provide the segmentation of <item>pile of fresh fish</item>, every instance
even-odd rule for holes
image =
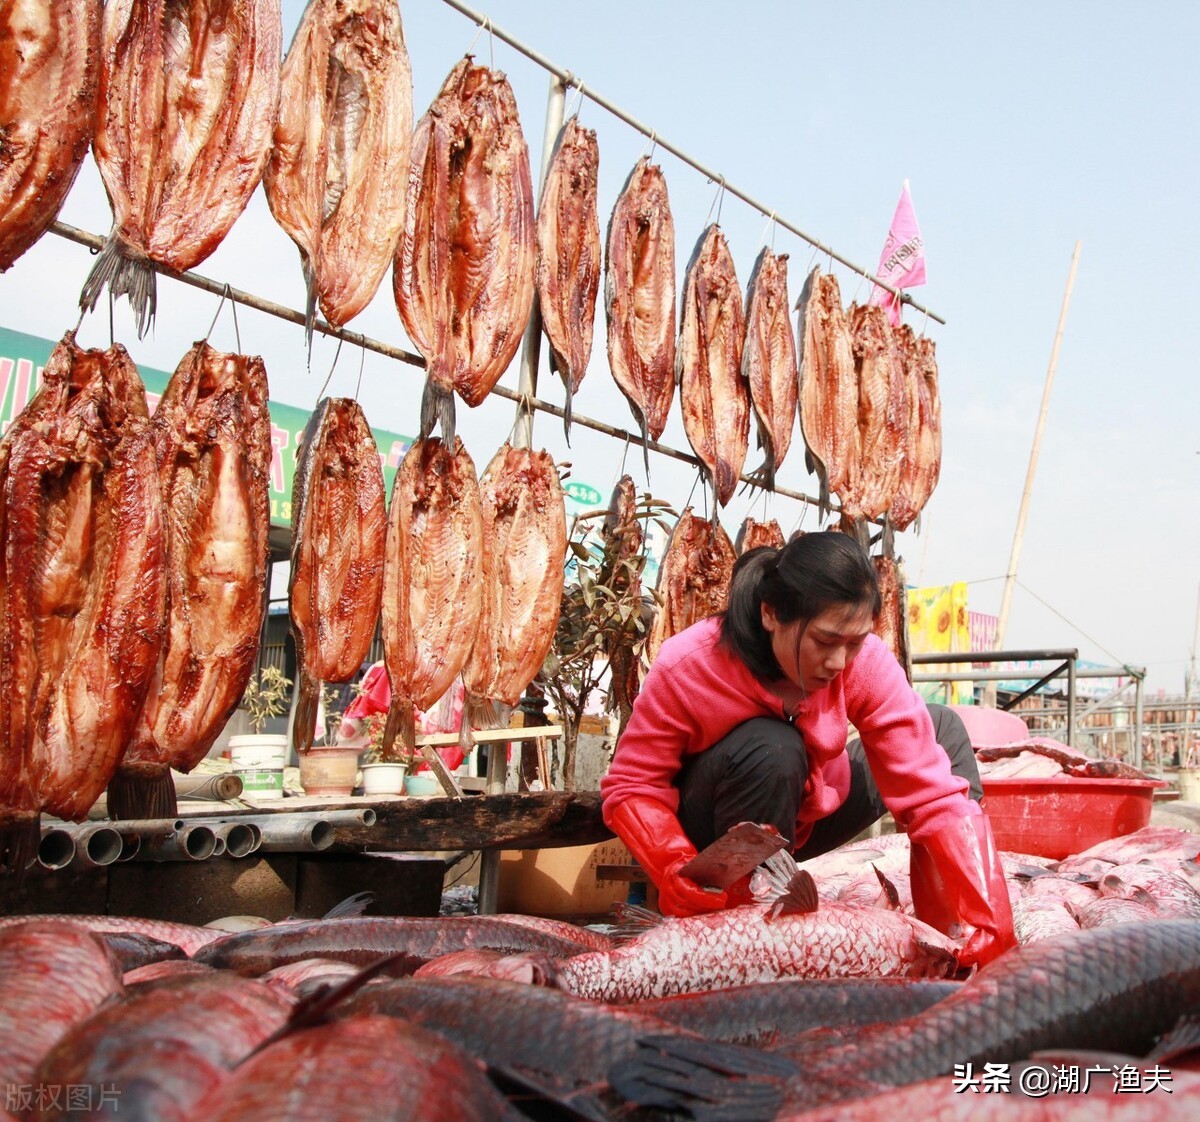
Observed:
[[[306,751],[313,743],[321,682],[345,682],[353,678],[366,658],[380,614],[385,562],[386,508],[382,468],[375,441],[360,405],[352,398],[323,399],[304,430],[294,481],[289,602],[300,686],[292,726],[292,742],[298,751]]]
[[[0,4],[0,137],[0,196],[5,202],[0,214],[0,273],[6,270],[42,236],[57,216],[89,149],[94,123],[100,47],[101,0],[60,0],[52,5],[13,3]]]
[[[647,647],[647,659],[652,662],[662,644],[666,639],[708,616],[724,611],[736,556],[733,545],[715,517],[710,520],[695,517],[688,506],[682,513],[673,530],[660,566],[656,594],[659,603]]]
[[[601,250],[597,206],[598,148],[595,132],[580,125],[576,115],[567,121],[558,137],[542,190],[536,225],[537,249],[536,285],[543,330],[550,346],[552,364],[564,381],[566,391],[564,424],[569,435],[573,397],[585,375],[591,351],[596,304],[601,268]]]
[[[411,68],[396,0],[309,0],[282,66],[280,111],[263,185],[273,216],[299,248],[307,292],[306,322],[310,333],[316,303],[329,324],[343,326],[370,302],[386,273],[404,227],[413,120]]]
[[[536,253],[533,193],[528,153],[511,87],[503,73],[473,63],[469,55],[453,68],[427,113],[420,119],[414,135],[404,231],[396,250],[393,293],[408,336],[426,360],[427,374],[419,433],[427,437],[437,422],[448,445],[454,441],[453,392],[474,408],[488,396],[516,353],[532,309]]]
[[[164,517],[144,387],[128,354],[119,344],[103,351],[79,348],[70,332],[50,355],[38,393],[12,422],[0,445],[0,695],[5,699],[0,738],[0,868],[23,871],[37,850],[39,811],[80,821],[110,780],[128,744],[151,683],[163,639],[166,578]]]
[[[8,992],[0,1017],[0,1082],[31,1086],[69,1083],[98,1094],[117,1085],[121,1113],[154,1118],[589,1118],[874,1119],[897,1103],[920,1117],[957,1117],[964,1100],[982,1117],[1106,1118],[1134,1095],[1113,1095],[1108,1072],[1159,1073],[1171,1090],[1136,1096],[1143,1116],[1189,1118],[1200,1100],[1200,1081],[1186,1070],[1192,1038],[1172,1031],[1200,1006],[1200,912],[1165,907],[1181,893],[1157,883],[1200,853],[1200,836],[1150,827],[1055,865],[1019,854],[1001,855],[1015,893],[1022,882],[1079,885],[1070,869],[1112,869],[1100,881],[1139,882],[1161,909],[1151,918],[1063,932],[1009,952],[965,981],[954,978],[956,942],[905,914],[901,891],[886,892],[908,866],[907,839],[896,835],[867,839],[756,880],[760,902],[707,916],[652,922],[614,934],[528,916],[362,917],[283,922],[234,933],[147,920],[78,916],[11,917],[0,921],[0,962]],[[1012,1065],[1014,1071],[1033,1061],[1093,1067],[1093,1095],[1076,1097],[1059,1088],[1034,1107],[1013,1091],[968,1097],[952,1094],[955,1065]],[[44,1104],[37,1118],[72,1117]],[[855,887],[871,879],[877,900]],[[352,1063],[355,1079],[337,1078]]]
[[[170,769],[188,773],[205,757],[238,704],[255,665],[264,610],[269,548],[269,476],[272,451],[266,371],[261,357],[222,353],[200,341],[185,355],[168,384],[151,421],[166,527],[166,638],[133,737],[108,788],[108,809],[113,818],[162,818],[176,815],[176,797]]]
[[[103,37],[93,151],[114,212],[113,229],[81,293],[81,306],[93,309],[104,289],[130,298],[141,335],[146,334],[155,311],[155,274],[151,263],[182,272],[204,261],[222,241],[256,189],[267,164],[279,110],[282,31],[278,0],[229,0],[220,4],[178,3],[167,0],[112,0],[104,6]]]
[[[937,365],[933,340],[915,337],[906,325],[893,329],[880,307],[852,305],[848,312],[842,306],[836,277],[812,270],[799,300],[800,373],[799,412],[810,468],[818,474],[821,504],[827,508],[831,496],[838,496],[844,517],[857,521],[887,517],[893,531],[905,530],[917,517],[937,484],[941,457],[941,423]]]

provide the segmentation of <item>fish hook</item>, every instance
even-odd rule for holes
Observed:
[[[719,186],[717,194],[714,199],[706,218],[706,226],[708,225],[713,213],[714,207],[716,210],[716,225],[720,226],[721,206],[725,189],[725,178],[723,174],[718,177]],[[715,182],[710,179],[709,182]]]
[[[656,130],[651,130],[649,137],[649,144],[647,148],[643,150],[643,155],[648,161],[652,160],[656,149],[657,141],[657,134]]]
[[[630,443],[630,434],[626,432],[620,464],[617,475],[618,480],[625,474],[625,470]]]
[[[580,115],[584,98],[585,83],[579,80],[575,86],[578,97],[573,116],[578,120]]]
[[[473,52],[480,36],[485,30],[491,31],[491,21],[489,16],[484,16],[478,26],[475,34],[471,41],[466,53],[467,57],[473,57]]]
[[[325,380],[317,396],[318,403],[324,398],[325,391],[328,386],[340,355],[343,340],[339,335],[337,346],[333,360]]]
[[[774,210],[767,216],[767,220],[759,240],[765,243],[768,229],[771,231],[771,237],[770,248],[774,253],[775,243],[775,227],[777,220],[777,215]]]
[[[365,355],[366,349],[360,341],[360,366],[357,379],[354,396],[355,400],[358,400],[360,392],[363,373],[365,365]]]
[[[919,337],[923,338],[926,332],[929,318],[929,311],[926,307]]]

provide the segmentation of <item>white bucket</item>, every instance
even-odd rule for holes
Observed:
[[[1200,803],[1200,768],[1190,767],[1180,767],[1177,778],[1181,800]]]
[[[244,794],[255,800],[278,799],[283,798],[283,773],[288,751],[288,737],[284,734],[247,734],[229,737],[229,747],[232,769],[242,780]]]

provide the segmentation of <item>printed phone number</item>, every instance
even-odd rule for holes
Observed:
[[[1028,1096],[1038,1098],[1053,1094],[1085,1094],[1095,1085],[1094,1080],[1106,1080],[1111,1093],[1144,1094],[1159,1090],[1172,1094],[1170,1070],[1156,1065],[1143,1069],[1133,1065],[1023,1065],[1014,1080],[1010,1064],[985,1063],[977,1074],[972,1063],[954,1065],[953,1082],[956,1093],[1009,1093],[1016,1090]]]

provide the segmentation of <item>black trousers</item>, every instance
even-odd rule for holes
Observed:
[[[675,782],[680,794],[679,819],[687,836],[701,850],[741,820],[773,825],[793,844],[796,818],[808,773],[807,755],[801,732],[787,722],[770,718],[756,718],[739,725],[713,747],[686,760]],[[888,813],[868,765],[861,739],[852,739],[847,745],[852,782],[846,802],[829,816],[816,822],[808,839],[795,855],[801,861],[841,846]],[[948,756],[953,773],[968,780],[972,799],[981,800],[982,789],[973,748],[960,717],[942,705],[928,704],[937,741]]]

